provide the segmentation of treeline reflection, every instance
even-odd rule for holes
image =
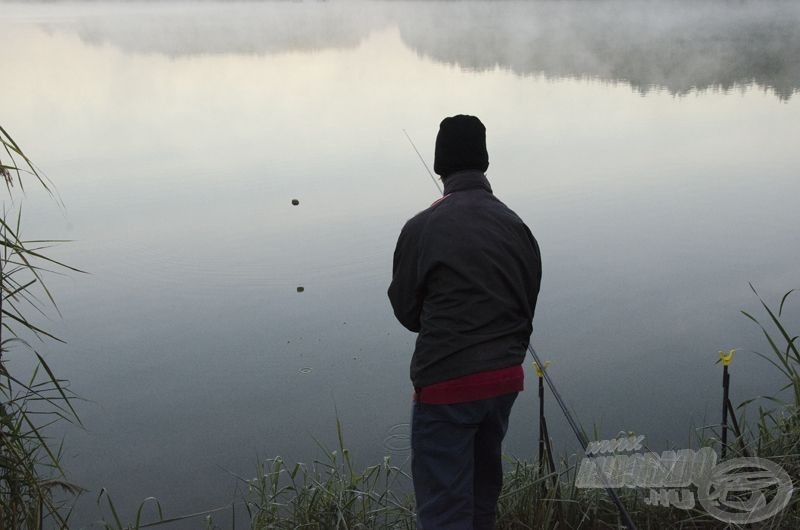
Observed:
[[[643,93],[655,88],[664,88],[675,94],[684,94],[694,90],[727,89],[754,84],[772,91],[780,99],[789,99],[800,86],[800,4],[785,2],[552,2],[480,4],[462,12],[456,4],[428,3],[424,5],[425,16],[397,18],[403,40],[418,53],[436,60],[476,70],[505,68],[521,75],[541,75],[554,78],[592,78],[612,82],[625,82]]]
[[[626,83],[642,93],[663,88],[674,94],[685,94],[695,90],[728,89],[756,85],[787,101],[800,87],[800,2],[772,1],[639,2],[618,0],[594,2],[337,2],[199,3],[139,4],[137,9],[99,5],[93,15],[43,19],[40,23],[50,31],[74,31],[87,43],[115,46],[132,53],[157,53],[172,56],[207,54],[263,54],[356,47],[373,32],[397,27],[404,43],[418,55],[474,71],[506,69],[518,74],[559,78],[587,78],[614,83]]]

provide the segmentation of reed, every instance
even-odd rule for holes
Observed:
[[[253,530],[280,528],[342,529],[351,528],[413,528],[413,498],[398,499],[390,494],[391,475],[404,476],[402,471],[389,465],[387,458],[382,465],[368,467],[363,472],[355,473],[341,435],[341,426],[337,419],[340,448],[331,453],[329,463],[316,462],[309,468],[302,464],[288,465],[278,458],[259,463],[256,479],[249,482],[248,496]],[[546,473],[547,467],[535,461],[509,459],[503,489],[499,501],[498,530],[569,528],[620,528],[619,512],[602,490],[575,488],[575,475],[582,455],[572,455],[559,460],[557,473]],[[795,399],[791,402],[782,401],[779,396],[768,396],[777,407],[770,411],[760,407],[754,424],[744,424],[744,408],[754,400],[743,402],[739,407],[744,432],[741,446],[733,443],[729,458],[753,454],[781,465],[795,481],[800,477],[800,417],[796,398],[800,389],[800,357],[797,350],[798,335],[793,336],[781,318],[792,291],[781,298],[777,310],[758,297],[767,318],[764,323],[748,313],[744,313],[763,332],[770,354],[755,353],[770,362],[786,376],[787,382],[781,391],[790,393]],[[645,504],[646,489],[618,489],[618,493],[638,528],[674,528],[697,529],[738,527],[713,518],[698,505],[688,511]],[[759,528],[782,529],[800,529],[800,499],[795,495],[789,505],[773,518],[759,523]],[[716,428],[708,427],[698,432],[698,446],[714,446],[720,442]],[[388,478],[382,482],[374,480],[379,475]]]
[[[336,425],[339,449],[331,451],[320,445],[327,457],[325,461],[315,460],[311,465],[297,464],[288,467],[280,457],[258,463],[256,478],[245,481],[247,488],[245,503],[251,516],[252,530],[302,528],[378,528],[413,529],[413,502],[409,496],[399,497],[392,489],[398,479],[409,478],[402,470],[391,464],[388,456],[380,463],[356,472],[348,449],[344,445],[341,423],[337,418]]]
[[[56,376],[34,345],[60,340],[35,323],[33,317],[46,315],[48,309],[58,311],[54,298],[43,280],[46,275],[54,272],[74,269],[47,257],[44,252],[53,241],[26,241],[21,237],[22,214],[20,205],[14,203],[13,190],[15,186],[24,192],[24,182],[31,178],[54,196],[51,185],[6,131],[0,126],[0,175],[5,183],[7,192],[0,219],[0,529],[38,529],[46,527],[68,528],[69,502],[81,489],[67,480],[61,465],[61,446],[48,437],[46,428],[59,421],[80,422],[71,402],[75,397],[69,389],[66,381]],[[10,369],[8,355],[13,350],[33,357],[30,371],[23,373]]]
[[[219,513],[244,507],[250,519],[237,525],[251,530],[286,529],[335,530],[356,529],[411,529],[415,528],[413,496],[395,493],[409,490],[410,478],[386,456],[382,463],[357,470],[344,441],[341,423],[336,419],[338,446],[333,452],[320,445],[327,458],[307,464],[288,464],[279,457],[258,461],[254,479],[238,478],[245,487],[242,497],[231,504],[205,512],[167,519],[160,514],[157,521],[141,523],[142,508],[148,503],[158,503],[153,498],[140,505],[134,524],[122,525],[110,498],[106,500],[114,518],[105,526],[110,530],[124,530],[168,526],[170,522],[203,516],[196,526],[205,530],[237,527],[236,519],[218,527]],[[498,503],[497,530],[544,529],[595,529],[622,528],[619,511],[602,490],[576,488],[575,479],[582,455],[572,455],[560,458],[556,473],[548,473],[545,463],[508,458],[504,485]],[[747,400],[738,406],[742,436],[731,444],[728,458],[753,455],[771,460],[784,468],[793,480],[800,480],[800,417],[796,400],[784,401],[780,395],[766,397],[777,406],[769,410],[759,407],[756,422],[746,423],[744,412],[755,400]],[[787,384],[780,390],[795,398],[798,394],[800,359],[797,350],[798,334],[793,335],[782,319],[791,291],[783,296],[777,309],[767,304],[755,290],[766,316],[763,322],[749,313],[744,315],[757,325],[770,349],[767,354],[753,353],[770,362],[786,376]],[[618,494],[638,528],[720,529],[747,528],[715,519],[698,505],[687,510],[648,505],[644,500],[648,490],[620,488]],[[758,523],[758,529],[800,529],[800,499],[796,494],[785,509],[770,519]],[[697,430],[698,447],[716,447],[720,443],[716,425]]]

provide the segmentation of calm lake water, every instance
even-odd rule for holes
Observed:
[[[80,501],[74,520],[82,527],[99,518],[93,499],[104,486],[128,516],[145,497],[157,496],[171,516],[230,502],[240,477],[254,476],[256,459],[281,455],[290,462],[321,457],[315,440],[334,448],[336,415],[357,461],[367,465],[390,453],[397,464],[405,463],[411,389],[407,370],[415,337],[395,322],[386,295],[395,240],[404,221],[436,199],[437,192],[402,132],[406,128],[430,165],[439,120],[455,113],[476,114],[487,126],[491,181],[496,194],[526,221],[541,244],[544,274],[532,341],[584,426],[610,438],[621,430],[643,434],[652,449],[690,445],[696,427],[719,422],[721,368],[715,364],[718,349],[741,348],[731,368],[734,402],[777,391],[777,372],[749,351],[767,349],[756,327],[738,311],[759,312],[749,281],[771,302],[798,285],[800,162],[800,6],[793,2],[405,3],[97,3],[0,4],[0,121],[56,183],[66,210],[30,187],[22,208],[26,237],[74,240],[51,251],[53,256],[90,273],[50,279],[63,316],[45,323],[69,343],[40,347],[53,367],[86,400],[77,404],[86,429],[65,428],[65,464],[72,479],[90,490]],[[505,451],[520,458],[536,455],[536,376],[526,363],[528,386],[513,412]],[[575,450],[572,434],[551,400],[547,405],[556,451]],[[27,355],[20,350],[11,361],[22,367]],[[797,324],[797,300],[787,318]]]

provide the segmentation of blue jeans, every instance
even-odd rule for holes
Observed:
[[[509,413],[518,393],[511,393],[484,400],[448,405],[436,405],[414,402],[412,416],[412,476],[416,499],[418,530],[489,530],[494,528],[497,502],[502,486],[503,474],[501,456],[501,444],[507,430]]]

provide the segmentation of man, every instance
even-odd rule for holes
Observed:
[[[506,433],[510,410],[523,384],[522,365],[532,330],[532,322],[541,280],[541,260],[537,242],[521,219],[494,196],[485,174],[488,164],[484,126],[477,117],[460,115],[443,119],[437,136],[434,169],[444,183],[444,196],[407,222],[400,233],[394,256],[393,277],[388,293],[396,317],[408,329],[419,334],[411,363],[411,378],[415,390],[412,417],[412,473],[417,505],[417,528],[421,530],[493,529],[497,502],[502,485],[501,443]]]

